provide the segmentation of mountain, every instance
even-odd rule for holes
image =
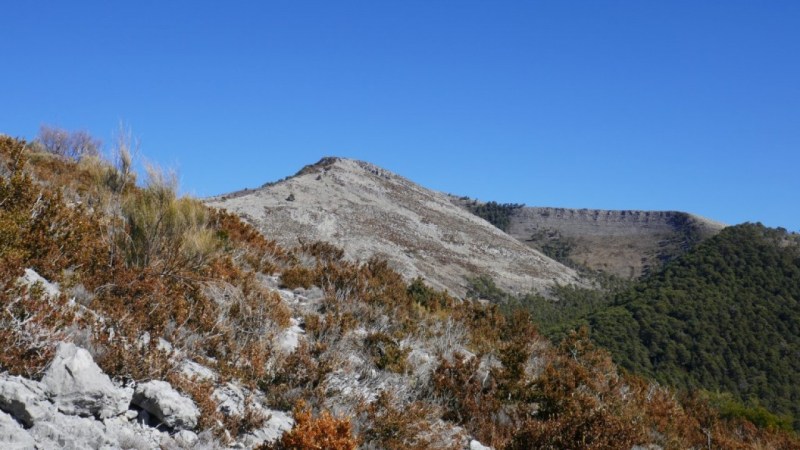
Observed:
[[[309,243],[285,249],[233,215],[177,194],[177,186],[155,172],[138,184],[123,145],[115,164],[87,155],[66,156],[39,142],[37,146],[0,135],[0,327],[0,448],[243,448],[312,450],[398,449],[513,450],[532,448],[800,448],[796,435],[723,415],[705,397],[687,396],[618,369],[607,353],[592,344],[585,330],[569,334],[558,346],[550,345],[522,311],[507,315],[495,304],[459,300],[414,278],[410,283],[381,260],[351,261],[329,243]]]
[[[758,224],[744,224],[727,228],[670,263],[664,269],[616,296],[610,307],[587,317],[594,340],[612,352],[617,362],[628,369],[649,375],[664,383],[685,388],[698,388],[732,393],[737,400],[762,406],[774,412],[792,417],[796,428],[800,428],[800,238],[781,229],[771,229]]]
[[[259,189],[239,192],[208,199],[206,204],[236,213],[257,227],[267,236],[286,246],[296,245],[300,241],[326,241],[342,248],[350,259],[365,261],[373,257],[383,258],[408,279],[421,276],[434,287],[446,289],[460,296],[467,291],[466,277],[489,276],[502,288],[511,292],[545,291],[555,284],[583,284],[576,272],[527,246],[452,203],[447,195],[429,190],[402,177],[366,162],[339,158],[324,158],[317,163],[306,167],[293,176],[278,182],[265,185]]]
[[[694,245],[718,233],[725,225],[689,213],[673,211],[603,210],[541,207],[527,207],[516,204],[502,204],[452,197],[455,203],[480,216],[486,218],[518,240],[570,266],[581,267],[603,272],[627,279],[633,279],[655,271],[668,261],[682,254]]]

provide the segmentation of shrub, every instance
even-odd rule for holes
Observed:
[[[307,289],[313,285],[316,276],[315,271],[299,265],[296,265],[284,270],[281,276],[281,286],[290,289],[294,289],[299,287]]]
[[[512,424],[507,420],[503,424],[499,419],[502,414],[503,405],[494,377],[479,374],[480,358],[466,358],[457,353],[451,362],[442,358],[433,375],[433,387],[439,401],[445,409],[443,418],[463,426],[481,442],[500,449],[510,438],[512,431]]]
[[[208,226],[208,209],[196,200],[176,197],[176,183],[174,177],[168,178],[154,170],[150,170],[147,187],[131,193],[123,200],[122,211],[126,224],[126,232],[119,236],[128,264],[141,268],[146,268],[163,275],[170,275],[185,271],[198,271],[204,266],[218,247],[219,243],[214,233]]]
[[[539,405],[538,417],[526,421],[508,448],[512,449],[535,448],[585,448],[590,449],[627,448],[649,441],[641,411],[633,400],[633,396],[623,394],[627,389],[625,381],[617,372],[608,354],[595,348],[588,338],[588,331],[584,328],[569,335],[562,343],[557,354],[553,358],[535,384]]]
[[[46,151],[61,156],[76,160],[86,156],[98,156],[103,142],[91,136],[88,132],[81,130],[72,132],[59,128],[46,125],[42,125],[35,142],[40,145]]]
[[[64,269],[79,267],[87,269],[104,265],[106,252],[101,249],[102,243],[96,238],[100,233],[100,228],[94,217],[89,215],[80,205],[68,207],[58,191],[54,192],[35,184],[32,178],[25,171],[27,159],[24,154],[24,143],[4,136],[0,141],[3,153],[10,157],[6,168],[10,176],[0,178],[0,268],[18,272],[24,267],[31,267],[51,281],[57,281]]]
[[[410,352],[410,348],[401,348],[395,340],[385,333],[378,332],[369,334],[365,339],[365,345],[373,362],[379,369],[397,373],[405,373],[408,369],[407,357]]]
[[[400,401],[391,391],[382,391],[374,401],[362,407],[360,415],[367,425],[362,432],[362,437],[367,448],[377,448],[391,450],[422,450],[434,448],[439,449],[458,449],[462,448],[458,439],[450,440],[443,430],[436,427],[440,411],[428,403],[418,401],[408,403]]]
[[[3,350],[0,354],[0,371],[7,371],[16,375],[23,375],[29,378],[37,376],[53,356],[56,341],[65,339],[65,329],[72,324],[74,318],[64,295],[54,299],[49,298],[36,288],[28,289],[22,286],[15,286],[15,281],[8,280],[0,293],[0,346]]]
[[[273,444],[265,444],[261,448],[265,450],[315,450],[319,449],[334,450],[355,450],[358,445],[358,440],[353,434],[350,420],[346,418],[334,417],[329,411],[323,411],[315,417],[304,402],[299,402],[294,411],[295,425],[291,430],[283,434],[280,440]]]

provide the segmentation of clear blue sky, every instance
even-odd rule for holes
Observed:
[[[202,196],[251,187],[286,176],[327,154],[368,160],[434,189],[483,199],[532,205],[621,209],[682,209],[732,224],[750,220],[800,231],[800,1],[635,1],[370,1],[356,2],[324,1],[183,1],[21,1],[4,3],[0,40],[0,99],[0,132],[32,139],[42,123],[87,130],[108,142],[121,119],[141,138],[143,156],[179,172],[183,191]]]

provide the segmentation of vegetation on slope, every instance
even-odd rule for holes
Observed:
[[[508,203],[499,203],[492,201],[486,203],[462,198],[465,207],[474,214],[482,218],[501,230],[506,231],[510,221],[511,214],[515,210],[523,207],[523,204]]]
[[[571,330],[585,324],[590,327],[593,340],[611,352],[621,367],[686,390],[705,389],[726,415],[747,417],[759,424],[786,428],[797,427],[800,414],[800,311],[800,247],[797,236],[780,229],[770,229],[758,224],[746,224],[728,228],[671,263],[662,271],[635,283],[627,283],[608,277],[602,279],[602,289],[592,290],[569,287],[556,288],[551,299],[534,294],[516,298],[497,289],[489,278],[472,279],[471,295],[501,304],[504,310],[526,309],[547,336],[559,341]]]
[[[496,448],[609,448],[653,443],[666,448],[702,447],[708,443],[727,448],[795,448],[800,444],[793,435],[756,427],[741,418],[726,419],[703,398],[681,397],[644,379],[620,373],[606,352],[594,347],[585,332],[571,334],[554,348],[537,331],[526,314],[505,315],[494,305],[461,301],[427,287],[421,279],[408,283],[380,259],[361,263],[344,260],[342,251],[325,243],[312,243],[283,250],[237,218],[175,194],[174,184],[155,173],[138,186],[122,145],[120,164],[113,165],[89,156],[73,158],[33,151],[20,141],[0,136],[0,325],[0,341],[4,349],[0,369],[35,378],[49,359],[56,341],[73,340],[89,350],[107,373],[121,380],[164,379],[193,398],[203,411],[198,428],[213,431],[223,442],[261,425],[265,418],[246,410],[240,415],[222,412],[211,394],[215,382],[188,378],[178,369],[183,357],[201,363],[220,374],[219,383],[233,380],[264,393],[272,408],[295,409],[296,427],[273,446],[277,448],[313,448],[324,438],[332,448],[462,448],[467,435]],[[49,300],[38,288],[28,289],[16,283],[24,268],[32,268],[61,287],[61,297]],[[287,353],[279,344],[281,334],[297,319],[306,329],[296,348]],[[288,289],[304,294],[302,304],[288,304],[283,295],[298,299]],[[277,275],[286,290],[279,292],[268,284]],[[176,351],[164,350],[164,340]]]
[[[611,308],[588,316],[594,340],[610,350],[622,367],[653,376],[660,381],[677,386],[730,392],[741,402],[759,404],[779,413],[793,415],[796,427],[800,425],[800,250],[795,237],[782,230],[770,229],[758,224],[745,224],[724,229],[719,235],[703,243],[659,273],[616,297]]]

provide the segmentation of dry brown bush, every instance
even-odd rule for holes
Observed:
[[[281,276],[281,286],[288,289],[303,288],[308,289],[313,285],[316,277],[316,274],[314,270],[298,265],[296,265],[284,270]]]
[[[452,362],[442,358],[432,378],[434,391],[439,402],[445,409],[443,418],[463,426],[481,442],[501,449],[508,441],[513,431],[513,422],[499,420],[504,416],[503,403],[498,393],[496,381],[490,376],[482,376],[479,372],[480,361],[478,357],[468,359],[460,355],[455,355]]]
[[[401,402],[390,391],[382,391],[374,402],[361,406],[360,410],[361,422],[367,424],[361,432],[361,436],[366,446],[370,448],[378,448],[392,450],[421,450],[433,448],[450,449],[456,449],[461,448],[461,442],[448,442],[447,436],[440,436],[441,430],[434,427],[441,412],[431,404],[419,401],[408,403]]]
[[[304,402],[299,402],[293,413],[295,424],[291,430],[283,434],[280,440],[272,444],[266,444],[259,448],[266,450],[316,450],[320,449],[333,450],[354,450],[358,447],[359,441],[353,434],[350,420],[346,418],[336,417],[327,411],[323,411],[315,417]]]
[[[276,271],[280,265],[288,264],[291,259],[288,253],[275,242],[268,240],[253,227],[232,214],[222,210],[211,209],[209,215],[209,224],[213,227],[223,244],[226,253],[230,255],[246,268],[259,272],[270,274]]]
[[[17,286],[15,281],[7,280],[0,293],[0,346],[3,350],[0,354],[0,371],[8,371],[12,374],[34,378],[38,376],[52,357],[57,341],[66,339],[65,331],[74,321],[74,316],[65,296],[57,298],[49,298],[38,288],[29,289],[23,286]]]

